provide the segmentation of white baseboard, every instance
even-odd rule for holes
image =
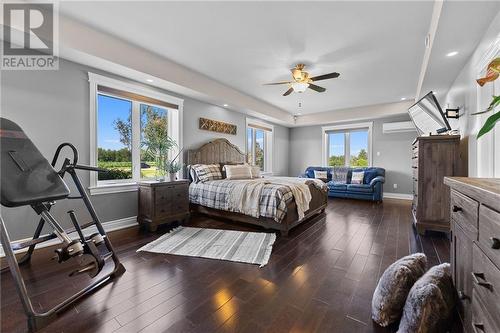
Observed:
[[[102,224],[106,232],[109,232],[127,228],[137,225],[137,216],[133,216],[129,217],[105,222]],[[57,238],[54,239],[41,243],[36,246],[36,249],[47,247],[59,244],[62,242]],[[97,227],[93,226],[84,230],[84,235],[87,236],[97,232]],[[77,233],[73,232],[68,235],[73,239],[77,239],[78,237]],[[5,255],[4,251],[2,246],[0,246],[0,257],[4,257]],[[29,249],[27,248],[15,251],[16,254],[25,252]],[[27,241],[33,238],[27,238],[17,241]]]
[[[384,198],[397,199],[405,200],[409,200],[409,201],[413,200],[413,194],[395,193],[388,192],[384,192],[383,195]]]

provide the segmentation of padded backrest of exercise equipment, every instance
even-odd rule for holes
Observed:
[[[1,204],[8,207],[14,207],[28,205],[65,198],[69,195],[69,190],[65,183],[59,175],[17,124],[5,118],[0,118],[0,156]]]

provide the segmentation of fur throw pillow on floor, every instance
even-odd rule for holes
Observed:
[[[445,332],[452,314],[453,309],[455,305],[455,294],[450,271],[450,264],[445,263],[433,267],[417,281],[411,289],[406,301],[398,332],[401,333],[417,333]]]
[[[381,277],[375,290],[372,300],[372,319],[381,326],[385,327],[398,320],[401,316],[407,296],[414,283],[425,273],[427,260],[425,254],[421,253],[417,253],[402,258],[390,265],[385,271]]]

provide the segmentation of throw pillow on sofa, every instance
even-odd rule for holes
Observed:
[[[332,175],[332,179],[334,182],[341,183],[347,183],[347,180],[349,171],[349,167],[334,167]]]
[[[364,175],[364,171],[353,171],[352,174],[351,180],[351,184],[363,184]]]
[[[328,175],[327,176],[327,171],[324,171],[314,170],[314,178],[324,180],[322,181],[327,181]]]
[[[451,276],[449,263],[444,263],[433,267],[413,285],[408,295],[405,305],[398,332],[403,333],[432,332],[444,332],[448,330],[449,322],[455,303],[455,294]]]
[[[390,265],[383,273],[374,292],[372,300],[372,319],[381,326],[385,327],[392,323],[397,321],[401,317],[407,296],[413,285],[425,272],[427,261],[425,254],[421,253],[417,253],[402,258]]]
[[[363,183],[366,184],[370,184],[370,183],[374,178],[378,176],[378,175],[377,171],[372,169],[367,169],[369,170],[365,170],[364,178]]]

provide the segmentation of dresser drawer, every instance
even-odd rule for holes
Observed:
[[[479,244],[482,249],[487,255],[494,263],[496,265],[500,268],[500,213],[493,210],[483,205],[481,205],[479,209]]]
[[[170,202],[172,199],[172,192],[175,187],[176,186],[170,185],[172,186],[162,186],[161,188],[157,188],[155,191],[155,205],[162,205],[162,204]]]
[[[177,201],[175,200],[179,200],[186,201],[188,198],[188,187],[186,186],[176,186],[171,192],[172,200]]]
[[[497,324],[494,320],[492,315],[486,310],[486,305],[482,303],[481,299],[474,293],[472,303],[472,332],[477,333],[496,333],[500,332],[500,330]]]
[[[155,207],[155,217],[160,218],[172,215],[173,207],[174,207],[172,203],[170,202],[165,202],[161,204],[157,204]]]
[[[451,194],[451,218],[461,226],[474,240],[477,239],[478,211],[479,206],[478,202],[452,189]]]
[[[187,200],[183,200],[181,201],[173,202],[172,205],[172,213],[175,214],[182,214],[188,212],[189,212],[189,203]]]
[[[473,285],[473,292],[478,297],[493,316],[496,325],[500,326],[500,306],[500,270],[489,259],[475,243],[473,249],[472,277]]]

